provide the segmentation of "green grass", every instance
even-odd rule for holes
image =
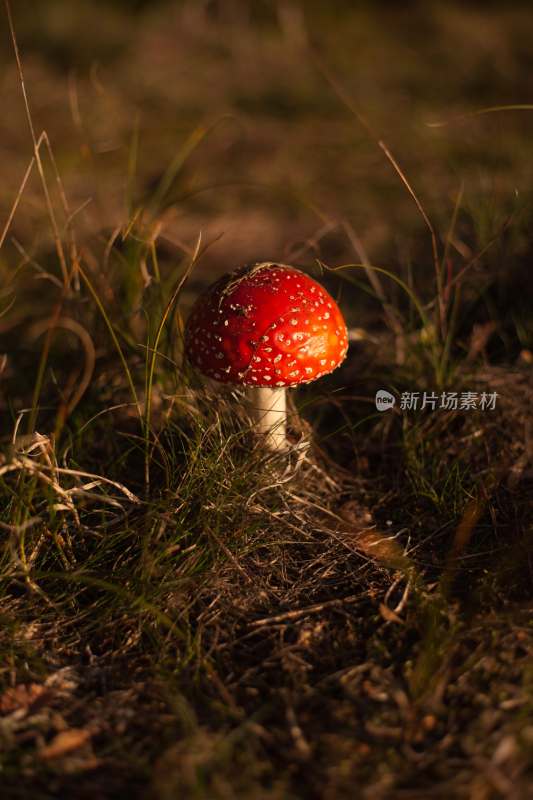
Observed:
[[[0,767],[5,798],[188,797],[199,800],[317,798],[386,798],[526,798],[531,787],[531,374],[533,318],[528,300],[531,212],[528,109],[467,116],[484,106],[527,103],[528,15],[519,7],[483,11],[429,3],[407,15],[383,5],[339,6],[336,14],[312,3],[301,17],[297,4],[210,16],[187,5],[139,10],[138,24],[102,2],[97,11],[103,38],[97,48],[87,35],[88,3],[64,19],[50,1],[47,15],[33,18],[14,9],[34,130],[48,132],[38,151],[48,202],[35,169],[21,194],[18,187],[33,153],[13,55],[6,50],[5,100],[13,110],[0,134],[9,147],[0,207],[12,221],[0,251],[1,454],[0,459]],[[306,454],[266,456],[251,432],[240,389],[205,386],[183,358],[183,323],[197,292],[220,273],[249,260],[292,261],[319,278],[338,299],[355,334],[347,362],[333,376],[291,394],[291,440],[312,443]],[[498,391],[494,412],[375,411],[376,389],[403,391]],[[86,738],[50,757],[48,748],[81,729]],[[78,71],[64,87],[57,72],[75,60]]]

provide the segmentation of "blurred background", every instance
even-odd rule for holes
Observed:
[[[47,193],[33,161],[33,144],[4,3],[0,3],[0,489],[0,692],[2,796],[43,798],[222,798],[353,797],[356,785],[362,798],[529,798],[532,741],[531,568],[533,289],[533,11],[531,2],[274,0],[10,0],[35,135],[39,140]],[[187,310],[203,288],[222,273],[256,260],[285,261],[318,276],[338,299],[350,330],[349,358],[330,376],[290,394],[292,436],[314,447],[280,469],[251,442],[238,392],[205,387],[184,361],[181,332]],[[497,409],[378,413],[376,390],[497,392]],[[171,301],[202,233],[202,254],[177,302]],[[353,269],[321,274],[321,262],[333,268],[357,262]]]
[[[124,230],[142,214],[156,220],[162,271],[168,270],[193,249],[199,231],[210,246],[189,283],[191,295],[218,273],[254,260],[281,260],[312,268],[317,257],[335,266],[364,258],[395,271],[429,299],[434,295],[431,241],[424,219],[376,140],[381,140],[399,162],[443,243],[448,235],[448,269],[452,275],[481,253],[468,270],[472,280],[462,299],[478,320],[496,319],[501,334],[493,340],[494,358],[515,359],[531,342],[529,298],[522,288],[529,280],[533,111],[520,109],[471,116],[484,107],[531,102],[533,14],[529,3],[377,2],[262,0],[111,1],[18,0],[12,9],[36,132],[48,132],[84,257],[97,270],[114,229]],[[1,28],[0,221],[6,220],[31,157],[32,147],[5,13]],[[0,257],[0,271],[32,259],[47,269],[54,243],[37,173],[28,182]],[[350,325],[381,326],[382,305],[375,297],[350,290],[346,311]],[[391,302],[405,302],[397,285],[386,283]],[[56,181],[47,161],[51,186]]]

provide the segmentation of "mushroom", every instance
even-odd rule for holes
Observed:
[[[284,449],[286,445],[286,389],[304,383],[309,383],[333,371],[345,358],[348,347],[348,336],[345,322],[337,304],[321,285],[299,270],[289,266],[267,262],[247,267],[222,277],[197,299],[185,329],[185,353],[192,365],[205,376],[218,382],[245,386],[256,430],[264,436],[266,446],[272,450]]]

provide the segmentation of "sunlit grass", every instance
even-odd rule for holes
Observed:
[[[386,39],[395,75],[378,59],[364,59],[356,78],[337,79],[349,51],[337,46],[320,69],[305,26],[320,25],[325,41],[340,31],[336,21],[314,9],[306,19],[282,3],[278,13],[238,18],[231,46],[219,34],[228,22],[190,9],[146,16],[147,82],[141,89],[136,69],[118,57],[113,78],[93,67],[89,84],[71,77],[68,104],[80,140],[73,156],[71,135],[39,135],[31,81],[22,108],[35,131],[9,200],[1,242],[0,379],[5,379],[0,466],[0,582],[4,602],[0,635],[1,767],[11,790],[22,775],[35,784],[32,797],[47,796],[46,781],[97,780],[152,787],[155,798],[224,798],[352,797],[354,784],[378,792],[444,785],[447,796],[488,796],[476,763],[491,764],[496,748],[511,737],[517,781],[526,773],[520,754],[531,702],[524,654],[532,633],[522,614],[530,577],[528,355],[532,346],[532,310],[520,300],[532,213],[524,189],[529,179],[528,135],[508,115],[509,153],[501,136],[501,163],[489,127],[495,116],[435,108],[434,85],[399,40]],[[327,283],[345,310],[354,343],[342,371],[292,396],[289,455],[268,455],[252,432],[240,389],[208,387],[191,369],[183,353],[183,323],[192,299],[211,276],[253,258],[291,258]],[[387,387],[395,391],[490,388],[501,393],[497,412],[376,413],[374,391]],[[38,755],[63,726],[89,729],[99,763],[44,762]],[[31,706],[14,725],[7,690],[57,679],[63,669],[79,682],[50,695],[36,723]],[[182,27],[188,62],[216,68],[220,83],[216,97],[200,81],[185,85],[159,74],[181,56]],[[375,30],[378,18],[366,10],[346,12],[345,39]],[[456,11],[418,24],[440,25],[451,41],[471,42]],[[450,120],[444,128],[413,127],[403,87],[411,85],[418,116]],[[477,749],[462,745],[478,724],[478,699],[501,720],[479,732]],[[519,23],[519,12],[500,30],[491,14],[485,22],[499,53]],[[461,71],[453,60],[447,79],[461,106]],[[229,246],[218,216],[235,221],[238,245]],[[249,221],[261,213],[274,227],[247,235]],[[347,109],[373,118],[356,133]],[[383,39],[371,36],[361,46],[368,56]],[[89,204],[71,178],[80,169]],[[153,113],[131,114],[132,98]],[[265,67],[250,66],[250,46]],[[184,116],[179,118],[179,86],[184,95]]]

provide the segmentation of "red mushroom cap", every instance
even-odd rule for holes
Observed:
[[[185,349],[190,362],[203,374],[220,382],[261,387],[286,387],[310,382],[334,370],[345,358],[348,346],[346,325],[337,304],[321,285],[297,269],[283,265],[264,263],[222,277],[196,301],[185,330]]]

